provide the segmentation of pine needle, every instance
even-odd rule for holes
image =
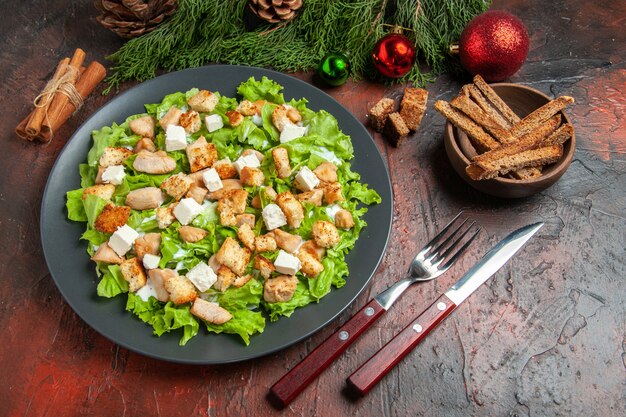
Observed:
[[[358,80],[364,77],[392,82],[410,82],[421,87],[442,72],[451,69],[454,65],[448,54],[449,45],[457,39],[468,21],[488,8],[490,1],[484,0],[326,0],[305,0],[303,7],[292,21],[276,25],[263,25],[250,31],[246,29],[247,0],[179,0],[178,12],[154,31],[129,41],[108,58],[115,63],[112,74],[107,79],[108,85],[105,94],[125,81],[133,79],[143,81],[154,77],[159,69],[171,71],[200,66],[210,63],[237,64],[270,68],[283,72],[308,71],[316,68],[320,60],[328,53],[337,51],[349,53],[353,79]],[[418,62],[408,74],[397,80],[385,79],[377,73],[372,63],[371,52],[376,42],[389,31],[385,25],[393,24],[409,29],[403,33],[414,42],[418,50]],[[395,3],[395,10],[391,16],[387,15],[390,3]]]

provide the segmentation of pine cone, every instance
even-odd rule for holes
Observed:
[[[149,32],[153,30],[168,17],[174,13],[177,8],[177,4],[176,0],[95,0],[94,5],[103,13],[96,17],[97,21],[106,28],[114,32],[123,38],[133,38]]]
[[[276,23],[290,20],[295,17],[297,11],[301,8],[303,4],[302,0],[249,0],[249,9],[258,17],[270,23]]]

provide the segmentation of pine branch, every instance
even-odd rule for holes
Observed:
[[[158,69],[175,70],[200,66],[209,63],[240,64],[272,68],[278,71],[307,71],[315,68],[325,54],[335,51],[349,52],[353,78],[357,80],[363,77],[383,79],[375,70],[371,61],[371,52],[375,43],[389,30],[382,24],[395,24],[410,29],[404,34],[414,41],[419,52],[419,62],[400,82],[408,81],[421,86],[434,80],[436,75],[451,68],[452,60],[448,59],[448,46],[457,39],[468,21],[488,8],[490,2],[486,0],[395,0],[395,11],[392,16],[386,16],[389,0],[304,0],[304,6],[294,20],[275,26],[264,25],[248,32],[245,25],[247,0],[179,0],[178,12],[154,31],[129,41],[108,58],[115,63],[105,93],[131,79],[143,81],[154,77]]]

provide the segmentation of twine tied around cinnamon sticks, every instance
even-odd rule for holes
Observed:
[[[106,76],[106,69],[99,63],[95,61],[91,63],[85,68],[83,65],[86,55],[79,47],[71,58],[65,58],[60,61],[51,79],[34,101],[35,108],[16,128],[16,134],[23,139],[31,141],[36,139],[41,142],[48,143],[52,139],[54,132],[66,122],[72,114],[82,106],[84,100]]]

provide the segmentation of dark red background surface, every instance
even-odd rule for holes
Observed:
[[[374,137],[389,166],[394,188],[396,209],[390,245],[369,289],[336,321],[306,341],[268,357],[229,366],[183,366],[153,360],[120,348],[90,329],[64,302],[46,269],[39,238],[39,211],[43,188],[55,158],[70,135],[91,114],[113,97],[94,94],[49,145],[25,143],[14,136],[13,128],[25,115],[59,59],[81,46],[90,59],[102,60],[123,42],[97,24],[91,1],[4,2],[0,58],[0,121],[2,128],[0,199],[0,416],[251,415],[279,414],[264,399],[269,387],[377,292],[404,274],[414,253],[461,208],[481,222],[485,229],[471,253],[440,279],[411,288],[401,301],[281,414],[331,416],[500,415],[527,416],[560,415],[610,416],[622,414],[626,401],[625,272],[626,220],[626,137],[624,120],[626,81],[626,3],[610,1],[496,1],[493,8],[503,8],[519,16],[528,27],[532,46],[526,63],[511,80],[553,95],[571,94],[577,101],[568,111],[577,130],[578,150],[570,169],[556,185],[532,198],[516,201],[497,200],[480,194],[459,180],[446,159],[442,141],[444,120],[431,107],[435,99],[451,99],[466,80],[444,75],[429,87],[429,109],[419,132],[399,149],[390,148],[378,135]],[[546,222],[538,237],[435,331],[365,398],[355,402],[342,395],[344,379],[471,266],[490,246],[514,228],[538,220]],[[383,96],[401,96],[402,87],[363,82],[326,90],[364,122],[367,109]],[[311,82],[311,73],[300,77]]]

